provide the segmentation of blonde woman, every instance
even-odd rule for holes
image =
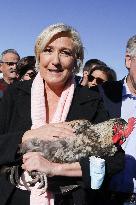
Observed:
[[[20,82],[9,89],[2,102],[1,101],[0,114],[0,157],[0,165],[12,165],[16,164],[17,158],[17,152],[18,144],[35,137],[46,140],[46,139],[55,140],[55,136],[64,137],[74,137],[74,132],[71,128],[61,122],[77,119],[86,119],[96,123],[107,119],[108,115],[104,109],[103,104],[97,90],[95,89],[91,89],[76,85],[74,81],[74,76],[78,71],[83,62],[84,54],[83,46],[78,32],[73,28],[67,25],[61,23],[52,25],[44,29],[42,33],[37,37],[35,48],[36,62],[36,66],[39,72],[33,82],[29,81]],[[35,170],[43,170],[46,174],[50,175],[48,183],[48,191],[44,194],[40,194],[37,186],[31,187],[31,191],[29,191],[23,186],[13,186],[5,175],[2,175],[0,181],[0,195],[1,205],[13,205],[21,204],[19,205],[61,204],[76,204],[80,205],[90,203],[87,198],[87,194],[82,177],[81,165],[79,162],[68,164],[58,164],[52,163],[43,158],[39,153],[29,153],[23,156],[23,166],[24,171],[21,176],[28,177],[28,171]],[[74,184],[72,183],[81,185],[79,187],[64,194],[60,194],[60,186]],[[90,192],[88,196],[90,197]]]

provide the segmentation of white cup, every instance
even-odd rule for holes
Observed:
[[[91,188],[94,189],[99,189],[101,186],[104,179],[105,173],[105,160],[98,157],[92,156],[89,158],[90,164],[90,168],[91,184]]]

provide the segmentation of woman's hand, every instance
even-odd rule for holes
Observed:
[[[23,155],[23,161],[22,168],[25,170],[30,171],[28,172],[35,171],[43,172],[48,176],[53,176],[53,172],[54,168],[53,167],[53,163],[52,163],[45,159],[42,155],[42,153],[38,152],[29,152]]]
[[[70,163],[66,163],[62,164],[50,162],[42,156],[42,153],[38,152],[29,152],[23,155],[23,163],[22,168],[26,170],[27,171],[36,171],[43,172],[48,176],[82,176],[82,173],[81,168],[79,162]]]
[[[48,124],[40,127],[36,129],[29,130],[25,132],[22,139],[22,143],[27,140],[34,138],[37,138],[43,140],[54,140],[52,141],[56,140],[56,138],[70,137],[74,137],[75,136],[74,131],[67,123],[55,123],[53,124]]]

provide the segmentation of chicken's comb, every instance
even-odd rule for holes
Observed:
[[[124,131],[124,135],[126,138],[130,135],[133,130],[136,123],[136,118],[133,117],[128,119],[128,123],[127,127]]]
[[[112,139],[115,145],[116,144],[122,145],[126,140],[127,137],[128,139],[128,137],[132,132],[136,123],[136,118],[133,117],[128,119],[128,123],[126,129],[124,130],[120,129],[119,131],[118,129],[118,126],[116,124],[114,127],[114,132],[116,129],[116,131],[118,130],[118,131],[115,135],[113,135]]]

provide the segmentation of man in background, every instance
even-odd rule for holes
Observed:
[[[103,84],[99,88],[104,101],[105,106],[109,113],[110,117],[114,118],[115,117],[121,117],[127,121],[128,119],[133,117],[136,118],[136,34],[128,40],[126,48],[125,65],[128,70],[128,75],[124,77],[124,79],[120,81],[107,82]],[[125,166],[124,170],[119,173],[112,178],[110,186],[111,192],[108,204],[113,205],[136,205],[136,124],[135,128],[122,146],[125,152]],[[124,138],[125,140],[125,135]]]
[[[16,50],[12,49],[8,49],[6,50],[1,53],[0,60],[0,71],[2,72],[3,76],[2,80],[1,78],[0,81],[0,98],[2,97],[4,92],[9,84],[12,84],[16,79],[17,81],[17,63],[20,59],[20,57]]]

